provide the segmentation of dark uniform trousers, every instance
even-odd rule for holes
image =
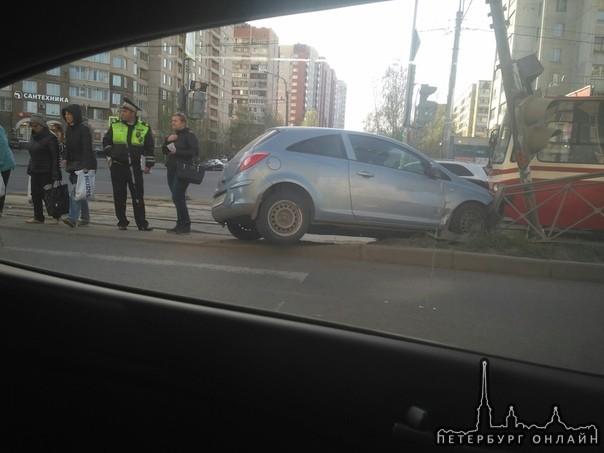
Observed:
[[[129,222],[126,216],[127,196],[127,190],[129,190],[131,195],[135,222],[139,228],[144,228],[148,226],[148,222],[146,218],[144,199],[143,172],[139,169],[133,169],[130,165],[123,163],[118,163],[114,161],[111,166],[110,170],[113,192],[115,213],[118,220],[118,226],[128,226]]]

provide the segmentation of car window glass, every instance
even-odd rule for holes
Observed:
[[[337,133],[332,135],[325,135],[301,141],[287,147],[287,150],[302,153],[326,156],[328,157],[347,158],[341,136]]]
[[[462,165],[445,163],[446,164],[442,164],[442,165],[453,173],[459,176],[473,176],[473,174],[470,170],[463,166]]]
[[[424,171],[421,159],[415,154],[391,142],[377,138],[368,136],[354,134],[350,134],[349,137],[355,154],[358,161],[386,167],[408,171],[424,175]]]

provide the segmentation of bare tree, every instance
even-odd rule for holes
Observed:
[[[403,136],[407,78],[407,71],[399,63],[388,67],[381,80],[381,85],[376,91],[375,97],[376,101],[375,110],[367,116],[363,124],[365,131],[372,132],[400,140]]]

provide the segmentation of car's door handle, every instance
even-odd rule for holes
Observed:
[[[367,171],[360,171],[356,173],[359,175],[368,178],[376,176],[372,173]]]

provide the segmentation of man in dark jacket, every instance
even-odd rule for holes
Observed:
[[[64,223],[73,228],[77,226],[78,219],[81,215],[80,225],[87,225],[90,221],[90,216],[88,203],[88,199],[78,200],[75,199],[75,185],[77,181],[77,176],[75,172],[81,170],[85,173],[97,170],[97,160],[92,145],[92,135],[89,127],[83,120],[81,106],[77,104],[72,104],[62,109],[62,117],[68,125],[65,132],[64,151],[62,165],[69,174],[69,180],[72,185],[70,193],[70,204],[69,213],[67,217],[63,219]]]
[[[129,189],[132,198],[134,218],[140,231],[152,231],[146,218],[144,198],[143,173],[148,174],[155,163],[154,152],[154,140],[151,127],[137,117],[137,113],[140,109],[126,97],[119,109],[120,121],[113,122],[103,138],[103,148],[110,164],[110,169],[114,200],[114,204],[119,230],[126,230],[129,223],[126,214],[127,190]]]
[[[32,129],[32,133],[29,144],[30,159],[27,170],[27,174],[31,176],[31,191],[34,217],[25,222],[31,224],[44,223],[45,220],[43,198],[44,200],[44,186],[51,184],[55,181],[61,181],[61,173],[59,165],[59,146],[57,137],[50,131],[45,117],[41,114],[35,113],[30,116],[29,122]],[[60,216],[56,216],[47,223],[52,224],[58,224]]]

